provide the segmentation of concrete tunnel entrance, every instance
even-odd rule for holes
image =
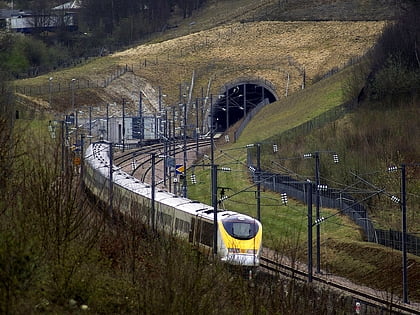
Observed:
[[[248,82],[242,82],[240,83],[236,83],[225,87],[224,91],[222,91],[214,105],[213,113],[213,121],[217,132],[222,132],[224,131],[247,115],[255,108],[262,105],[274,102],[278,99],[273,88],[265,84]]]

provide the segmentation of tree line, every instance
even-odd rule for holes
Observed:
[[[125,46],[141,40],[150,34],[171,27],[168,21],[173,16],[178,16],[186,18],[192,15],[193,11],[199,9],[207,0],[84,0],[79,2],[81,6],[77,11],[77,20],[78,28],[76,32],[68,30],[65,26],[57,27],[55,32],[46,32],[40,29],[29,37],[22,37],[4,33],[0,33],[0,61],[13,76],[17,77],[35,67],[46,68],[58,67],[67,63],[71,59],[87,57],[101,54],[105,50]],[[34,16],[44,17],[49,15],[59,14],[51,9],[64,3],[63,1],[51,0],[14,0],[14,9],[30,10]]]

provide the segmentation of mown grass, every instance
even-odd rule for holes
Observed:
[[[339,105],[343,102],[343,85],[345,81],[348,69],[336,75],[321,81],[309,87],[304,90],[293,94],[287,98],[267,106],[259,112],[252,121],[248,125],[237,142],[238,145],[263,141],[310,120],[324,112]]]

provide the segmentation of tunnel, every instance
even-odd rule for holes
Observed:
[[[216,132],[222,132],[224,131],[250,113],[255,107],[274,102],[278,99],[272,87],[268,85],[257,82],[240,82],[238,83],[232,84],[225,86],[215,102],[213,109],[213,121]]]

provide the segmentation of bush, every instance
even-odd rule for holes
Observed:
[[[403,97],[418,95],[420,84],[420,71],[408,67],[402,57],[393,55],[388,58],[388,59],[382,67],[377,73],[371,85],[371,91],[370,96],[371,100],[382,100],[386,104],[391,105]]]
[[[390,24],[384,31],[370,55],[371,59],[370,74],[366,84],[369,98],[373,100],[382,101],[388,106],[399,97],[408,95],[414,96],[419,94],[420,70],[420,49],[418,41],[420,37],[420,26],[417,21],[418,16],[420,16],[420,5],[413,5],[413,7],[405,12],[396,23]]]

